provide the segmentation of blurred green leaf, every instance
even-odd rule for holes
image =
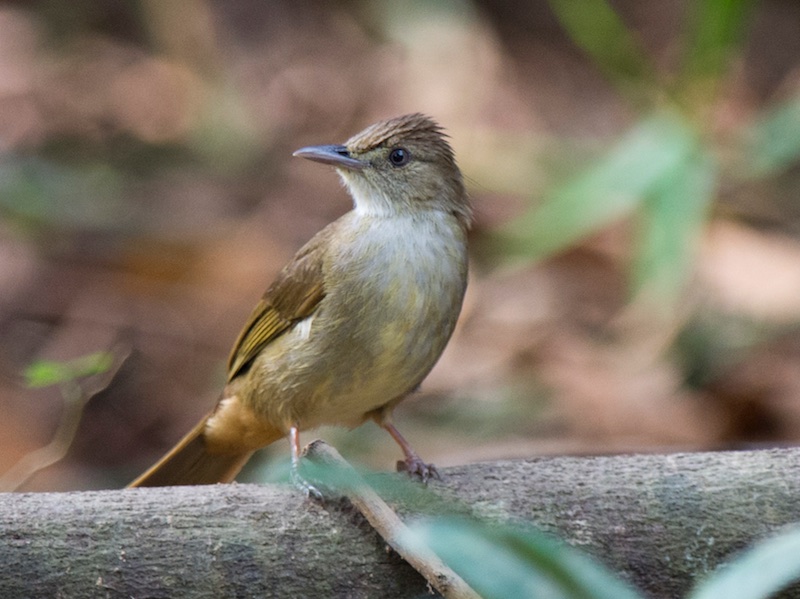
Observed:
[[[403,540],[411,547],[429,547],[485,599],[641,599],[641,595],[594,560],[541,532],[522,526],[496,526],[459,518],[440,518],[412,525],[410,537]]]
[[[622,138],[599,163],[573,178],[547,195],[541,206],[511,223],[498,237],[506,253],[538,258],[562,250],[584,236],[609,224],[634,210],[667,178],[671,177],[696,149],[696,136],[690,127],[680,118],[672,114],[655,116],[642,122]]]
[[[689,599],[765,599],[782,589],[792,582],[800,579],[800,527],[795,527],[778,535],[759,543],[742,554],[729,564],[722,567],[710,578],[701,584],[690,594]]]
[[[693,264],[694,254],[715,193],[717,174],[716,161],[698,145],[670,172],[664,172],[659,182],[644,199],[639,234],[639,245],[635,254],[633,270],[633,286],[635,295],[645,291],[663,300],[671,300],[680,293]]]
[[[33,363],[26,369],[24,374],[27,386],[37,388],[59,384],[102,373],[107,371],[113,366],[113,355],[108,352],[97,352],[66,362],[41,360]]]
[[[49,361],[37,361],[29,366],[24,372],[27,387],[44,387],[60,383],[71,378],[71,372],[65,364],[59,362]]]
[[[683,71],[683,80],[698,78],[715,78],[721,75],[727,65],[734,48],[740,41],[751,7],[755,4],[754,0],[701,0],[687,5],[690,11],[689,38],[685,46],[686,54]]]
[[[648,83],[651,78],[652,68],[639,44],[617,14],[605,0],[585,0],[578,2],[571,0],[550,0],[550,5],[555,14],[574,42],[587,52],[606,75],[615,81],[642,84]]]
[[[119,171],[105,164],[94,164],[77,167],[66,166],[40,159],[32,159],[15,156],[4,156],[0,161],[0,211],[4,208],[15,216],[38,222],[57,222],[60,227],[73,226],[116,227],[124,210],[120,199],[126,180]]]
[[[800,97],[794,97],[789,101],[765,114],[761,120],[745,133],[747,150],[745,169],[747,175],[754,177],[763,177],[784,169],[800,160]]]

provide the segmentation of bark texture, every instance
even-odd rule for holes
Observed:
[[[323,505],[304,499],[289,487],[246,485],[209,486],[43,494],[0,494],[0,597],[130,598],[311,597],[327,598],[422,597],[429,594],[423,579],[393,553],[350,505],[335,499]],[[554,533],[596,557],[639,587],[648,597],[673,599],[684,596],[693,583],[744,547],[789,523],[800,522],[800,449],[758,451],[573,458],[551,458],[478,464],[444,470],[444,483],[430,485],[448,504],[492,520],[521,519]],[[417,507],[397,509],[406,520]],[[800,587],[781,596],[800,597]]]

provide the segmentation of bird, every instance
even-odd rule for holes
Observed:
[[[397,467],[424,481],[439,475],[434,466],[425,463],[392,422],[393,409],[420,385],[440,357],[456,326],[468,281],[468,236],[473,210],[445,130],[429,116],[417,113],[376,122],[340,145],[305,146],[292,155],[334,167],[353,200],[352,209],[314,235],[281,270],[254,309],[233,346],[227,365],[227,381],[215,407],[168,453],[128,486],[138,487],[208,484],[232,481],[256,450],[288,437],[290,443],[292,476],[299,478],[298,467],[301,456],[300,432],[328,424],[355,427],[371,419],[388,432],[404,453]]]

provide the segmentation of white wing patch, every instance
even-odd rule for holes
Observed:
[[[301,339],[306,340],[310,338],[311,329],[312,325],[315,315],[312,315],[298,322],[295,326],[295,330]]]

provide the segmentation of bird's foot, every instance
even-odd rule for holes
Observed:
[[[292,484],[309,498],[319,501],[324,501],[324,496],[320,489],[308,481],[300,472],[300,468],[302,457],[305,452],[300,450],[299,426],[295,425],[290,428],[290,441],[291,455],[290,478]]]
[[[426,484],[429,480],[433,479],[441,481],[442,479],[436,468],[433,464],[426,464],[416,453],[409,443],[391,422],[383,420],[378,422],[394,439],[402,449],[405,459],[397,462],[397,472],[406,472],[411,478],[415,478]]]
[[[431,480],[437,480],[441,482],[442,478],[435,466],[436,465],[426,463],[416,455],[407,457],[405,460],[399,460],[396,467],[398,472],[406,472],[412,478],[417,479],[426,484]]]
[[[293,462],[290,472],[290,478],[292,485],[303,493],[309,498],[320,502],[324,500],[324,495],[321,490],[312,484],[300,474],[298,464]]]

